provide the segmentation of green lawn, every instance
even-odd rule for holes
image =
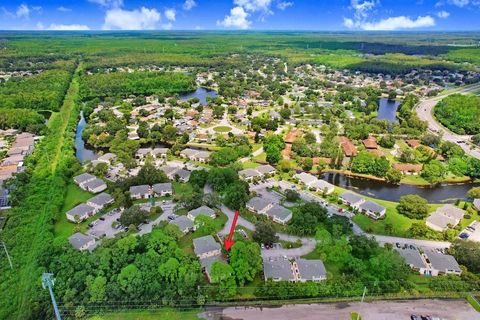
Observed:
[[[480,302],[471,295],[468,295],[467,298],[467,300],[471,305],[477,312],[480,312]]]
[[[75,228],[75,224],[67,220],[65,214],[66,212],[79,204],[84,203],[94,195],[83,190],[76,185],[77,184],[72,183],[68,184],[66,189],[66,193],[63,206],[59,216],[57,217],[57,221],[54,227],[54,232],[57,237],[69,237],[73,232]],[[87,221],[80,224],[80,227],[88,225],[89,221],[90,221],[95,217],[90,217]]]
[[[371,233],[385,235],[391,235],[404,237],[408,235],[408,230],[414,222],[419,222],[425,220],[417,220],[411,219],[398,213],[396,207],[398,203],[389,201],[376,199],[362,195],[359,195],[366,199],[378,203],[386,208],[386,214],[384,219],[374,220],[362,214],[357,214],[353,217],[353,221],[359,225],[364,231]],[[429,207],[431,213],[443,204],[430,204]],[[336,186],[334,191],[339,194],[347,190]],[[388,229],[387,225],[391,225],[392,231],[388,233]]]
[[[258,161],[262,161],[262,162],[266,161],[266,153],[264,152],[259,155],[254,157],[253,159]]]
[[[258,164],[254,162],[250,161],[246,161],[242,163],[244,169],[253,169],[259,166],[258,165]]]
[[[193,189],[192,185],[188,183],[172,182],[172,186],[174,194],[179,195],[190,195],[193,193]]]
[[[112,320],[166,320],[196,320],[201,319],[197,316],[200,310],[183,311],[171,309],[163,309],[165,310],[151,311],[129,311],[105,314],[97,317],[90,318],[91,320],[95,319]]]
[[[232,130],[231,127],[225,126],[217,126],[212,129],[216,132],[222,133],[229,132]]]

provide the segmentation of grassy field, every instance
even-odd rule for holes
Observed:
[[[381,200],[361,195],[365,199],[378,203],[386,208],[386,214],[384,219],[374,220],[362,214],[358,214],[353,217],[353,221],[357,224],[365,231],[371,233],[385,235],[392,235],[404,237],[407,236],[408,230],[414,222],[420,222],[425,220],[417,220],[411,219],[398,213],[396,207],[399,203],[383,200]],[[432,212],[443,204],[429,204],[429,211]],[[335,192],[339,194],[347,190],[339,187],[335,187]]]
[[[480,312],[480,303],[474,296],[470,295],[468,297],[467,295],[467,300],[471,305],[477,312]]]
[[[129,311],[113,313],[104,314],[100,316],[90,318],[91,320],[95,319],[112,320],[177,320],[196,320],[203,319],[198,317],[199,310],[195,310],[183,311],[171,309],[162,309],[164,310],[150,311]]]
[[[225,126],[217,126],[212,129],[216,132],[223,133],[230,132],[232,130],[231,127]]]

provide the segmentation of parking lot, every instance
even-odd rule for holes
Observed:
[[[117,234],[123,230],[119,229],[116,229],[112,227],[113,222],[120,218],[122,210],[117,209],[111,211],[92,223],[95,224],[88,231],[87,233],[97,238],[105,237],[108,238],[113,238]]]

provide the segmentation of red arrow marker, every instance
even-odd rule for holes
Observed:
[[[226,250],[228,251],[232,247],[235,242],[232,240],[236,225],[239,213],[238,210],[235,213],[231,228],[228,238],[224,239],[224,245]]]

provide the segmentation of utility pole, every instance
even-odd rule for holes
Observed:
[[[52,273],[43,273],[42,278],[42,285],[44,289],[48,288],[51,297],[52,303],[54,309],[56,320],[62,320],[53,291],[54,282],[53,275]]]
[[[2,244],[4,248],[4,250],[6,254],[9,264],[12,270],[13,270],[13,266],[10,255],[9,254],[7,248],[4,241],[3,243],[2,241]]]
[[[365,285],[364,290],[362,296],[361,303],[365,302],[364,301],[364,300],[366,293],[367,288]]]

